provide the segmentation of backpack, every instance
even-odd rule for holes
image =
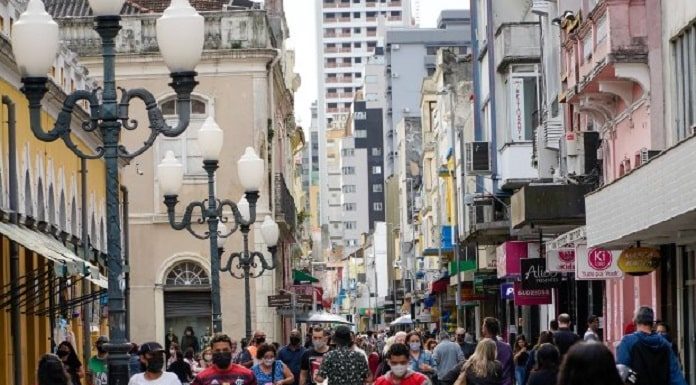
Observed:
[[[669,384],[670,380],[670,358],[671,350],[669,346],[663,345],[657,347],[651,346],[639,340],[635,343],[630,352],[631,362],[631,369],[637,373],[637,378],[636,385],[662,385]]]

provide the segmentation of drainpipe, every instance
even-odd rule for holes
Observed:
[[[12,363],[15,385],[22,385],[23,381],[21,347],[21,316],[19,304],[20,295],[19,290],[20,263],[19,260],[19,247],[17,243],[11,240],[9,245],[10,251],[10,273],[11,295],[11,318],[10,323],[12,338],[12,350],[13,354]],[[8,96],[2,95],[2,104],[6,106],[8,110],[7,121],[8,125],[9,187],[10,221],[16,225],[18,224],[18,187],[17,164],[16,131],[15,104]]]
[[[90,261],[90,251],[88,227],[87,196],[87,191],[88,187],[87,180],[87,160],[80,158],[80,165],[81,203],[81,220],[82,226],[81,231],[81,235],[83,251],[83,257],[85,261]],[[91,329],[92,301],[85,301],[82,311],[83,313],[83,362],[88,362],[91,357]],[[91,285],[90,281],[83,281],[82,286],[82,295],[85,296],[91,294]]]
[[[124,271],[125,289],[124,293],[126,302],[126,316],[125,320],[126,328],[126,339],[130,341],[130,275],[129,252],[129,193],[127,187],[121,185],[122,205],[123,241],[123,256],[125,268]]]
[[[270,62],[267,67],[268,73],[268,91],[270,128],[275,130],[275,114],[274,109],[275,105],[274,86],[275,81],[274,70],[275,67],[282,57],[282,53],[280,49],[275,49],[275,56]],[[275,190],[275,176],[276,172],[274,150],[274,143],[278,134],[274,131],[274,136],[268,144],[268,149],[270,157],[269,168],[270,172],[269,181],[269,200],[268,205],[271,217],[275,218],[274,212],[275,206],[274,198]],[[275,292],[276,285],[275,280],[277,271],[272,271],[271,275],[273,278],[273,292]],[[285,248],[282,243],[279,247],[281,255],[276,257],[283,260],[283,255]],[[277,319],[273,322],[274,335],[278,335]]]
[[[491,166],[493,172],[492,177],[493,189],[493,194],[498,194],[497,155],[497,139],[496,94],[495,85],[497,84],[496,80],[495,55],[493,15],[493,0],[487,0],[487,32],[486,30],[488,48],[487,52],[488,58],[490,93],[491,135]]]

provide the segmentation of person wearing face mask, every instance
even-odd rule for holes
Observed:
[[[412,332],[407,335],[406,341],[407,341],[410,353],[410,369],[423,374],[429,377],[435,376],[437,365],[431,354],[423,350],[422,340],[420,336],[417,332]]]
[[[238,363],[247,368],[250,368],[254,365],[258,363],[257,357],[257,351],[258,347],[264,344],[266,339],[266,334],[262,331],[256,331],[253,336],[252,342],[239,354],[239,356],[235,362]]]
[[[108,377],[107,372],[108,368],[107,363],[107,353],[103,345],[109,342],[109,338],[106,336],[99,336],[95,344],[97,351],[97,355],[91,357],[88,363],[87,384],[90,385],[107,385],[108,381]]]
[[[252,372],[254,373],[257,385],[289,385],[294,383],[294,377],[288,366],[281,361],[276,359],[276,349],[274,345],[270,344],[263,344],[257,348],[257,358],[260,362],[252,367]]]
[[[198,370],[195,374],[199,373],[206,369],[212,365],[212,350],[210,347],[206,347],[203,351],[201,355],[201,357],[199,361]]]
[[[315,326],[312,331],[312,343],[313,347],[306,351],[303,355],[301,361],[300,380],[299,385],[315,385],[314,378],[316,372],[319,368],[325,354],[330,350],[328,344],[328,332],[319,326]]]
[[[251,370],[238,364],[232,363],[232,341],[229,336],[222,334],[217,334],[211,339],[212,361],[212,365],[196,375],[191,385],[211,385],[215,384],[246,385],[256,385],[256,378]]]
[[[63,341],[58,346],[56,354],[61,360],[67,371],[70,376],[73,385],[80,385],[80,381],[84,376],[84,370],[81,362],[78,357],[76,352],[71,343],[67,341]]]
[[[181,340],[180,347],[182,352],[186,352],[189,349],[193,349],[193,352],[196,353],[200,351],[200,347],[199,344],[198,339],[195,335],[193,328],[190,326],[186,326],[184,334]]]
[[[324,356],[320,366],[314,377],[315,383],[322,383],[327,380],[329,385],[361,385],[371,382],[372,375],[369,370],[366,358],[360,353],[353,350],[351,346],[352,342],[350,329],[346,326],[341,325],[336,328],[332,338],[336,346],[335,350],[330,351]]]
[[[149,342],[141,345],[139,349],[138,354],[140,361],[142,372],[132,376],[129,381],[129,385],[182,385],[178,378],[174,373],[164,372],[165,356],[165,350],[158,342]]]
[[[387,373],[379,377],[375,380],[374,385],[431,385],[430,379],[425,375],[411,369],[410,358],[411,360],[411,349],[404,344],[394,343],[388,350],[386,354],[386,359],[389,363],[390,369]]]
[[[181,351],[178,343],[172,342],[167,353],[167,359],[168,357],[167,363],[167,367],[172,364],[177,360],[177,356],[176,353]]]
[[[284,363],[289,368],[292,373],[294,378],[293,385],[299,385],[300,380],[301,360],[306,350],[301,343],[301,334],[299,330],[294,330],[290,332],[289,344],[280,349],[278,353],[278,359]]]

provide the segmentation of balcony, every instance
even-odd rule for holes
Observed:
[[[274,196],[275,212],[275,220],[281,224],[285,224],[287,230],[291,232],[296,230],[297,212],[294,199],[286,185],[284,175],[281,173],[276,173],[275,178],[275,192]]]
[[[467,204],[465,214],[466,218],[465,223],[464,242],[477,242],[481,244],[492,244],[501,243],[507,240],[510,235],[510,226],[509,209],[502,203],[501,198],[486,194],[478,194],[473,197],[471,204]]]
[[[539,23],[535,22],[521,22],[517,23],[504,23],[497,29],[495,39],[496,68],[500,72],[505,72],[506,68],[512,63],[534,63],[539,61],[541,51],[539,44],[540,40]]]
[[[532,166],[533,142],[515,142],[506,144],[500,151],[500,175],[502,182],[501,188],[514,190],[529,183],[534,179],[538,178],[539,173],[537,169]]]

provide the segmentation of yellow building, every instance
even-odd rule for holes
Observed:
[[[0,95],[4,102],[0,111],[0,238],[2,245],[0,262],[0,384],[15,384],[15,374],[21,375],[21,384],[36,384],[36,365],[41,355],[51,351],[63,340],[72,341],[82,361],[85,357],[83,347],[93,346],[92,341],[100,334],[107,332],[105,321],[101,314],[100,291],[106,287],[105,272],[98,264],[106,250],[105,207],[105,170],[103,161],[87,161],[85,179],[81,176],[82,162],[60,140],[50,143],[37,140],[29,127],[28,103],[20,90],[20,77],[12,58],[9,37],[9,23],[0,24]],[[45,131],[52,128],[67,92],[87,85],[86,73],[74,60],[70,52],[63,49],[49,75],[53,81],[45,98],[42,119]],[[73,115],[73,140],[84,151],[95,151],[98,141],[96,134],[83,132],[80,125],[88,115],[81,109]],[[10,131],[13,125],[16,133],[15,149],[16,190],[11,192]],[[9,5],[1,11],[3,19],[17,19],[19,13]],[[17,247],[18,275],[12,273],[11,250]],[[89,241],[87,261],[83,259],[83,227]],[[20,311],[19,325],[12,325],[12,308]],[[16,193],[16,214],[12,209],[10,196]],[[11,109],[16,112],[15,123],[8,122]],[[11,346],[18,340],[21,351],[15,352]],[[16,282],[18,291],[14,297],[12,282]],[[85,330],[89,333],[89,344],[85,345]],[[15,364],[20,364],[20,374],[14,370]],[[11,298],[18,298],[18,305]],[[86,199],[83,203],[83,189]]]

